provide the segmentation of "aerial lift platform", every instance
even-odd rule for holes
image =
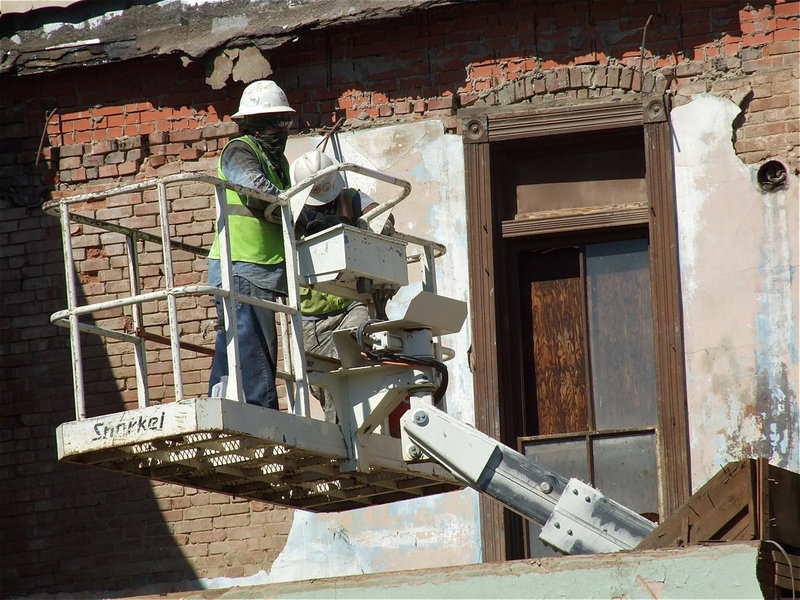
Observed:
[[[435,281],[434,260],[444,252],[444,246],[403,233],[390,238],[373,233],[362,221],[362,228],[340,226],[295,243],[293,224],[313,184],[313,178],[278,199],[202,174],[182,174],[50,202],[44,209],[60,217],[67,277],[68,308],[51,316],[53,323],[70,328],[76,420],[57,427],[58,459],[182,485],[319,512],[340,511],[463,488],[463,484],[439,464],[407,464],[401,458],[400,440],[385,434],[364,436],[361,469],[341,470],[340,465],[354,459],[339,426],[313,417],[309,402],[307,362],[303,352],[298,285],[308,285],[373,304],[373,298],[387,296],[409,282],[407,261],[422,263],[427,288]],[[232,293],[225,188],[235,189],[268,203],[270,220],[283,225],[287,261],[288,301],[272,303]],[[287,382],[290,410],[276,411],[245,403],[243,399],[233,304],[238,300],[275,309],[282,327],[284,370],[278,375]],[[223,397],[184,397],[180,356],[199,350],[179,338],[179,299],[202,295],[220,296],[226,311],[228,364],[232,365]],[[208,251],[174,239],[175,226],[170,225],[170,187],[199,184],[214,190],[221,244],[222,289],[206,285],[174,285],[173,252],[180,251],[203,257]],[[87,418],[80,332],[99,335],[131,344],[135,355],[138,409]],[[130,292],[112,300],[80,305],[70,223],[79,223],[91,231],[112,232],[124,236],[128,260],[126,277]],[[157,190],[160,231],[149,232],[89,216],[109,198],[149,193]],[[170,346],[175,397],[169,402],[151,402],[147,383],[147,342],[160,341]],[[360,371],[382,371],[383,385],[392,386],[391,398],[381,408],[384,418],[414,389],[431,388],[432,369],[419,370],[371,366]],[[156,290],[141,290],[138,246],[143,242],[161,247],[164,287]],[[350,163],[338,166],[400,187],[398,195],[369,216],[382,227],[392,207],[407,196],[411,188],[406,182]],[[143,303],[166,301],[170,334],[164,338],[147,333],[143,325]],[[426,320],[432,307],[430,298],[457,308],[449,330],[437,325],[437,335],[458,331],[467,312],[463,304],[425,292],[415,304]],[[133,333],[91,324],[91,316],[121,307],[129,312]],[[316,368],[327,370],[337,367],[315,359]],[[405,256],[410,243],[420,249],[417,255]],[[406,318],[404,326],[425,327]]]
[[[390,237],[379,234],[391,210],[410,193],[410,183],[348,162],[330,167],[274,197],[203,174],[181,174],[50,202],[44,209],[60,218],[66,267],[68,308],[51,316],[52,323],[70,328],[76,419],[57,428],[59,460],[316,512],[336,512],[472,487],[544,526],[545,540],[565,552],[597,552],[631,548],[655,528],[651,522],[578,481],[565,479],[445,413],[442,402],[447,384],[446,362],[454,353],[440,343],[443,335],[459,332],[467,315],[466,303],[437,294],[435,264],[446,249],[436,242],[399,232]],[[225,188],[258,198],[268,206],[263,217],[282,225],[289,295],[285,302],[269,302],[233,293]],[[288,409],[276,411],[245,403],[242,389],[234,306],[237,301],[272,308],[279,317]],[[204,184],[213,187],[221,251],[222,286],[175,285],[172,253],[177,250],[203,256],[206,251],[178,240],[170,220],[169,186]],[[201,295],[218,296],[224,306],[229,374],[224,390],[211,397],[185,397],[182,381],[182,354],[198,350],[179,339],[179,299]],[[351,171],[400,188],[398,194],[363,216],[357,227],[340,225],[296,241],[294,224],[315,181],[336,170]],[[131,343],[135,356],[138,408],[110,414],[87,416],[82,366],[81,331]],[[128,293],[96,303],[80,304],[70,224],[78,222],[94,230],[118,233],[126,239]],[[340,365],[304,355],[298,293],[301,284],[367,303],[373,318],[356,329],[334,333]],[[146,342],[160,339],[144,332],[142,304],[165,301],[170,335],[160,338],[171,350],[174,398],[151,403],[148,390]],[[99,219],[92,209],[114,196],[151,193],[157,191],[159,230],[147,232]],[[151,243],[161,247],[163,288],[151,290],[140,289],[138,244]],[[336,409],[337,424],[313,417],[309,397],[309,383],[329,388]],[[89,322],[92,315],[122,307],[128,312],[133,331],[122,331]],[[409,263],[420,265],[418,281],[409,283]]]

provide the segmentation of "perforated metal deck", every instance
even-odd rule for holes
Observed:
[[[400,440],[384,435],[367,435],[365,448],[370,457],[370,472],[343,473],[339,466],[347,457],[344,439],[338,425],[220,398],[199,398],[64,423],[57,428],[58,453],[60,460],[241,497],[317,512],[335,512],[392,502],[460,489],[464,486],[442,467],[432,464],[409,465],[400,460]]]

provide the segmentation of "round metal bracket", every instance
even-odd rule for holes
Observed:
[[[429,422],[429,418],[427,413],[423,410],[419,410],[414,413],[413,419],[415,423],[420,426],[425,426]]]

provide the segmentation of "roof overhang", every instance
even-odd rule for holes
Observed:
[[[175,54],[186,60],[195,60],[230,49],[255,47],[264,52],[296,39],[304,32],[333,25],[396,17],[425,7],[452,4],[459,0],[84,0],[41,2],[18,0],[2,0],[0,7],[0,75],[23,75],[79,66],[88,66],[145,57]]]

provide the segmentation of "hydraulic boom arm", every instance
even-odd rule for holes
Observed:
[[[418,398],[412,397],[411,408],[401,419],[404,459],[410,462],[432,459],[442,464],[467,485],[495,499],[511,510],[542,526],[541,540],[560,551],[569,554],[601,553],[633,548],[655,528],[655,524],[631,510],[606,497],[597,490],[577,479],[567,479],[529,459],[521,454]]]

